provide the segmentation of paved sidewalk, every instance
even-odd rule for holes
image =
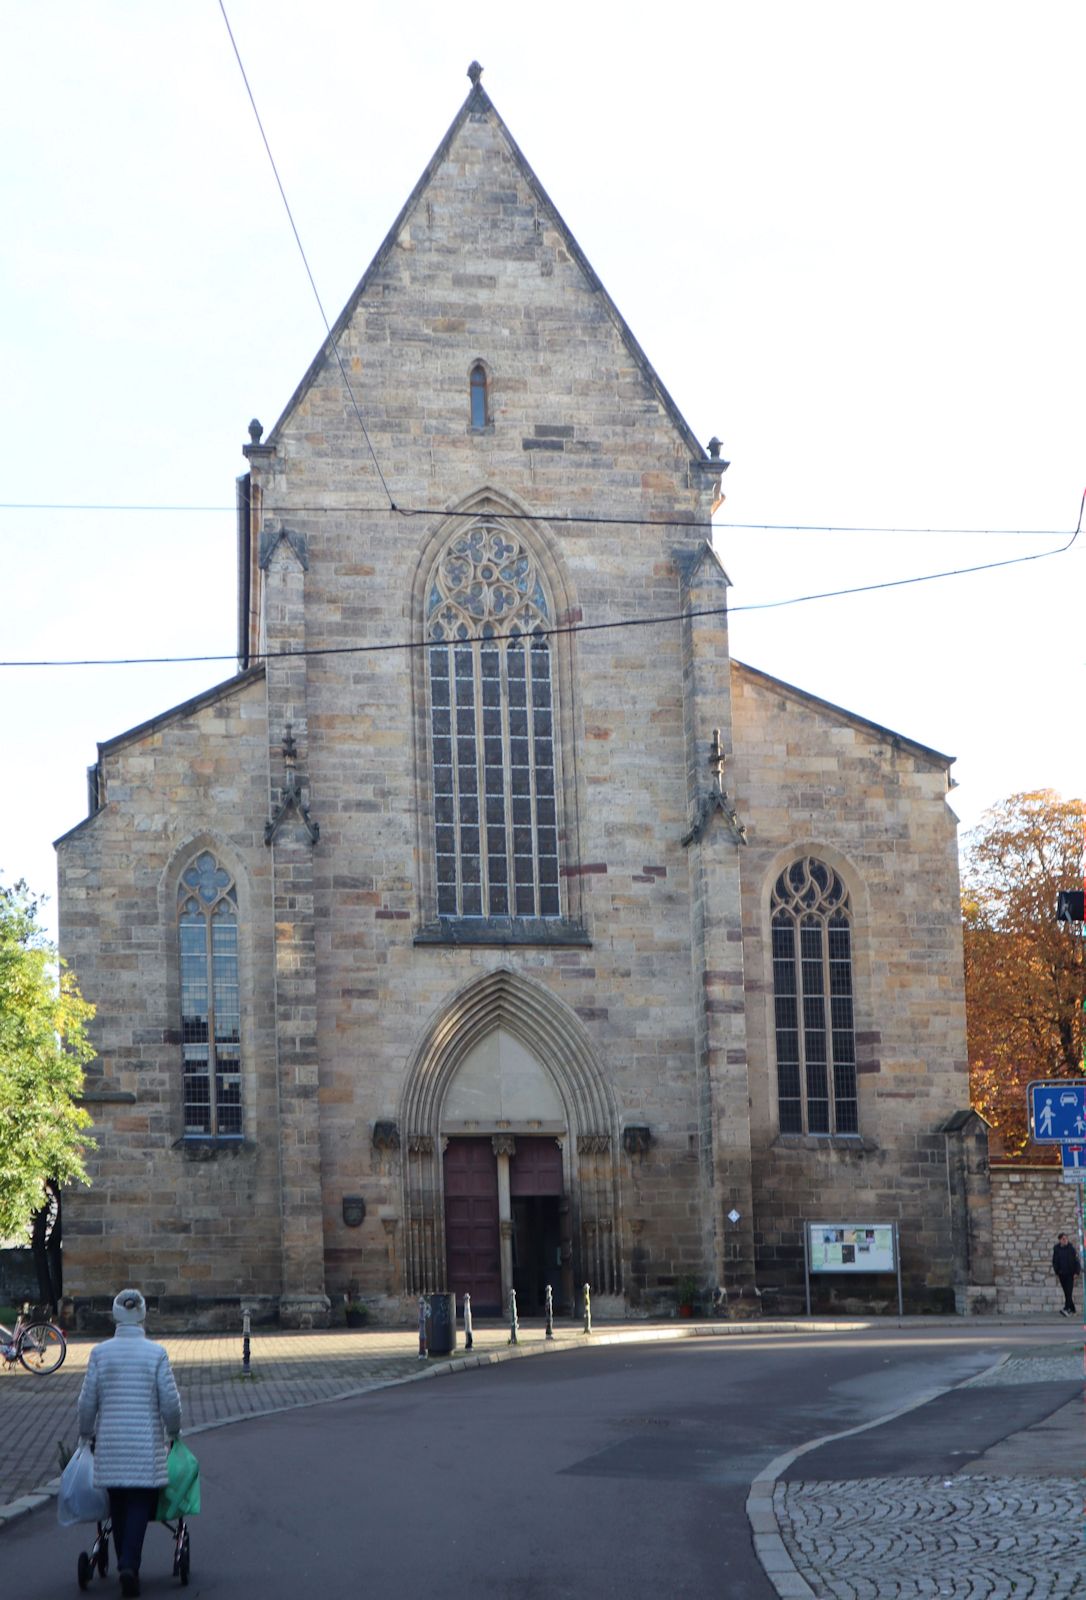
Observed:
[[[1082,1351],[1041,1346],[1017,1353],[993,1369],[874,1428],[852,1431],[853,1461],[868,1451],[874,1463],[871,1475],[855,1478],[832,1477],[832,1464],[846,1453],[832,1438],[776,1460],[754,1482],[747,1508],[761,1561],[782,1600],[920,1600],[940,1595],[962,1600],[1070,1600],[1086,1596],[1086,1542],[1083,1525],[1083,1469],[1086,1457]],[[955,1461],[935,1474],[881,1473],[879,1466],[908,1422],[935,1433],[954,1412],[965,1413],[970,1389],[991,1391],[991,1404],[982,1408],[995,1435],[1021,1411],[1039,1417],[982,1450],[969,1450],[970,1430],[951,1431]]]

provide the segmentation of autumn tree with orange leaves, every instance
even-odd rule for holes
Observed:
[[[993,1127],[993,1154],[1001,1148],[1005,1158],[1056,1159],[1055,1149],[1030,1144],[1026,1088],[1032,1079],[1081,1077],[1083,1070],[1084,943],[1082,926],[1056,923],[1057,891],[1082,886],[1085,804],[1044,790],[1012,795],[986,812],[980,824],[966,836],[962,881],[967,1021],[972,1103]]]

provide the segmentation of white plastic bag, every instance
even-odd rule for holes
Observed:
[[[93,1481],[94,1457],[89,1442],[81,1441],[62,1473],[57,1503],[57,1520],[60,1525],[68,1526],[84,1522],[103,1522],[109,1517],[109,1498],[106,1488],[96,1488]]]

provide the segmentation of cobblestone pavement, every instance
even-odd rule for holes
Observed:
[[[1001,1475],[983,1470],[984,1462],[950,1478],[896,1476],[852,1481],[778,1481],[773,1489],[772,1513],[781,1540],[769,1537],[767,1570],[780,1595],[795,1600],[812,1595],[827,1600],[924,1600],[945,1596],[957,1600],[1074,1600],[1086,1596],[1086,1543],[1083,1536],[1083,1485],[1081,1476]],[[1082,1380],[1082,1351],[1055,1352],[1043,1346],[1017,1353],[1000,1366],[969,1381],[968,1387]]]
[[[1029,1597],[1057,1600],[1086,1595],[1086,1563],[1083,1558],[1082,1482],[1074,1479],[1015,1479],[974,1476],[949,1480],[909,1477],[851,1482],[777,1484],[774,1507],[790,1557],[812,1593],[838,1600],[927,1600],[934,1595],[964,1600]]]

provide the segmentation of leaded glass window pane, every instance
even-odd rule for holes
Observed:
[[[185,1137],[236,1137],[242,1134],[240,1007],[236,890],[230,877],[210,852],[202,852],[182,873],[178,901],[178,923],[181,1011],[183,1129]]]
[[[439,561],[426,603],[438,912],[441,917],[559,917],[561,910],[551,656],[547,640],[536,631],[549,625],[549,607],[534,560],[519,538],[499,524],[482,519],[450,541]]]
[[[797,860],[779,876],[772,895],[772,938],[779,1119],[781,1131],[820,1134],[859,1132],[854,1023],[850,908],[847,891],[840,877],[824,863],[809,857]]]

